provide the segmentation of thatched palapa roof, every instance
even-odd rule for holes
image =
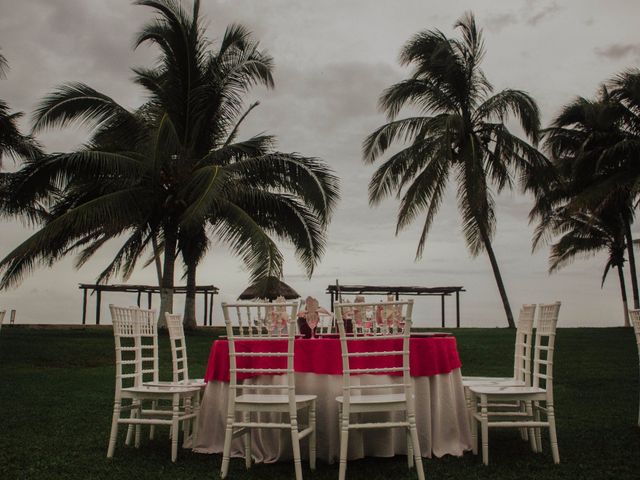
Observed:
[[[275,300],[277,297],[282,296],[286,299],[295,299],[300,298],[300,295],[291,287],[276,277],[271,276],[264,279],[256,281],[242,292],[238,298],[240,300],[248,300],[260,298],[271,300]]]

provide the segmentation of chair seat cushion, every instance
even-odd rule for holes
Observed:
[[[387,394],[375,395],[350,395],[350,404],[371,404],[394,403],[406,402],[406,394]],[[342,403],[344,402],[344,396],[339,396],[335,398],[337,402]]]
[[[546,390],[538,387],[516,386],[485,385],[484,385],[473,386],[468,389],[475,394],[498,395],[516,395],[545,394]]]
[[[172,386],[183,387],[181,386],[203,388],[206,386],[206,382],[202,379],[187,379],[189,380],[178,382],[167,381],[147,382],[144,383],[145,386]]]
[[[177,393],[195,393],[199,391],[199,387],[195,386],[172,384],[166,385],[145,385],[133,387],[123,388],[121,392],[126,392],[139,394],[162,395],[169,395]]]
[[[463,377],[463,386],[467,387],[484,386],[484,385],[491,386],[525,386],[524,381],[514,379],[513,377]]]
[[[260,394],[244,394],[236,397],[236,403],[266,404],[288,404],[289,400],[288,395]],[[314,395],[295,395],[295,399],[296,403],[301,403],[310,402],[318,398]]]

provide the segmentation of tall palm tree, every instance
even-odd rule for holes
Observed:
[[[640,149],[640,125],[634,117],[634,113],[609,91],[606,87],[602,87],[595,99],[577,98],[562,108],[545,133],[545,143],[558,175],[558,181],[545,186],[547,190],[539,196],[530,216],[541,220],[534,238],[534,249],[543,241],[548,241],[551,233],[548,229],[557,210],[561,208],[572,212],[589,211],[596,215],[605,210],[616,210],[621,213],[630,265],[634,308],[638,307],[638,287],[630,224],[634,218],[634,205],[638,190]],[[618,88],[616,96],[630,89]]]
[[[22,158],[39,154],[39,146],[32,136],[22,134],[18,126],[18,121],[22,115],[21,111],[12,113],[7,103],[0,99],[0,170],[2,167],[2,159],[5,154],[15,159]],[[5,78],[8,67],[8,62],[4,56],[0,53],[0,79]]]
[[[162,50],[157,68],[136,70],[136,82],[148,90],[150,100],[134,113],[126,110],[112,99],[82,84],[65,84],[46,98],[36,112],[34,130],[81,121],[94,125],[94,133],[88,146],[75,153],[51,155],[41,162],[32,162],[18,175],[23,191],[52,182],[59,193],[52,214],[53,219],[0,262],[4,274],[2,286],[14,283],[39,262],[51,262],[72,250],[83,249],[77,262],[80,266],[108,240],[125,234],[124,244],[100,277],[101,281],[116,273],[130,274],[141,254],[153,244],[155,258],[162,250],[161,313],[171,311],[175,263],[180,251],[187,266],[187,283],[195,288],[195,269],[209,242],[204,233],[226,243],[250,268],[253,278],[281,274],[282,256],[272,236],[291,242],[309,275],[323,252],[325,231],[337,198],[338,181],[329,168],[318,159],[274,151],[274,137],[260,135],[237,142],[237,128],[248,111],[243,111],[243,94],[256,83],[272,86],[272,62],[243,26],[229,26],[216,52],[210,50],[202,28],[197,0],[190,14],[174,1],[137,1],[158,11],[158,17],[143,28],[136,43],[153,42]]]
[[[629,327],[628,304],[623,269],[625,258],[626,241],[625,236],[625,222],[623,214],[615,209],[609,209],[595,214],[589,211],[574,213],[564,210],[556,213],[550,229],[555,233],[562,234],[561,238],[551,246],[550,257],[550,273],[557,271],[570,263],[577,257],[589,258],[601,251],[606,250],[608,255],[602,278],[602,286],[608,273],[613,268],[617,269],[623,306],[624,320],[624,326]]]
[[[400,64],[413,67],[410,78],[388,88],[380,98],[380,105],[390,121],[372,133],[364,142],[364,161],[371,164],[397,141],[410,144],[390,157],[376,170],[369,184],[369,201],[373,206],[395,192],[401,199],[397,220],[397,232],[409,225],[420,213],[427,212],[416,254],[417,259],[421,257],[431,225],[438,211],[451,175],[456,179],[458,204],[463,221],[463,233],[471,255],[476,256],[485,250],[489,257],[509,326],[514,327],[513,316],[492,243],[496,221],[492,187],[498,192],[514,186],[513,174],[518,175],[522,187],[529,190],[535,183],[536,175],[547,162],[544,156],[529,144],[511,133],[504,124],[510,114],[515,116],[530,141],[537,142],[540,124],[538,108],[534,100],[524,91],[508,89],[495,93],[480,67],[485,51],[482,35],[471,13],[466,13],[454,26],[461,31],[461,39],[449,38],[436,29],[419,33],[406,43],[400,54]],[[400,110],[409,104],[420,110],[417,116],[397,119]]]

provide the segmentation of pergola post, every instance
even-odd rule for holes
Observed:
[[[100,323],[101,300],[101,292],[98,288],[96,291],[96,325],[99,325]]]
[[[82,324],[85,325],[86,323],[86,317],[87,297],[87,289],[83,287],[83,298],[82,317]]]
[[[214,291],[212,290],[210,294],[210,300],[209,319],[209,326],[212,326],[213,318],[213,313],[214,295]]]
[[[460,328],[460,306],[459,295],[459,291],[456,291],[456,328]]]
[[[442,328],[445,328],[445,296],[443,293],[441,296],[441,320]]]
[[[203,294],[203,309],[204,313],[203,318],[203,325],[205,326],[207,325],[208,311],[208,295],[206,291]]]

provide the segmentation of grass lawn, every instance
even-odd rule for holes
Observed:
[[[221,456],[196,454],[181,449],[177,464],[171,463],[167,428],[162,428],[155,441],[143,441],[140,450],[124,446],[122,428],[114,459],[108,460],[106,455],[112,408],[115,373],[112,333],[108,328],[67,329],[40,329],[4,326],[0,333],[0,404],[2,416],[0,439],[0,479],[199,479],[218,479]],[[546,436],[543,454],[532,454],[515,429],[491,431],[490,466],[485,468],[470,452],[461,458],[452,457],[425,459],[425,472],[428,479],[640,479],[640,429],[637,425],[638,401],[638,357],[631,329],[610,328],[606,329],[560,329],[557,338],[555,381],[556,406],[561,464],[556,467],[552,462]],[[465,374],[511,375],[514,332],[505,329],[463,329],[455,331]],[[377,479],[416,478],[415,471],[407,470],[405,457],[348,462],[348,479]],[[293,478],[293,466],[289,463],[255,465],[247,473],[242,460],[236,459],[231,464],[229,479]],[[187,339],[192,376],[203,376],[213,335],[208,331],[192,334]],[[338,467],[321,462],[313,473],[303,461],[305,479],[336,479]],[[171,368],[167,337],[161,339],[161,373],[169,376]]]

